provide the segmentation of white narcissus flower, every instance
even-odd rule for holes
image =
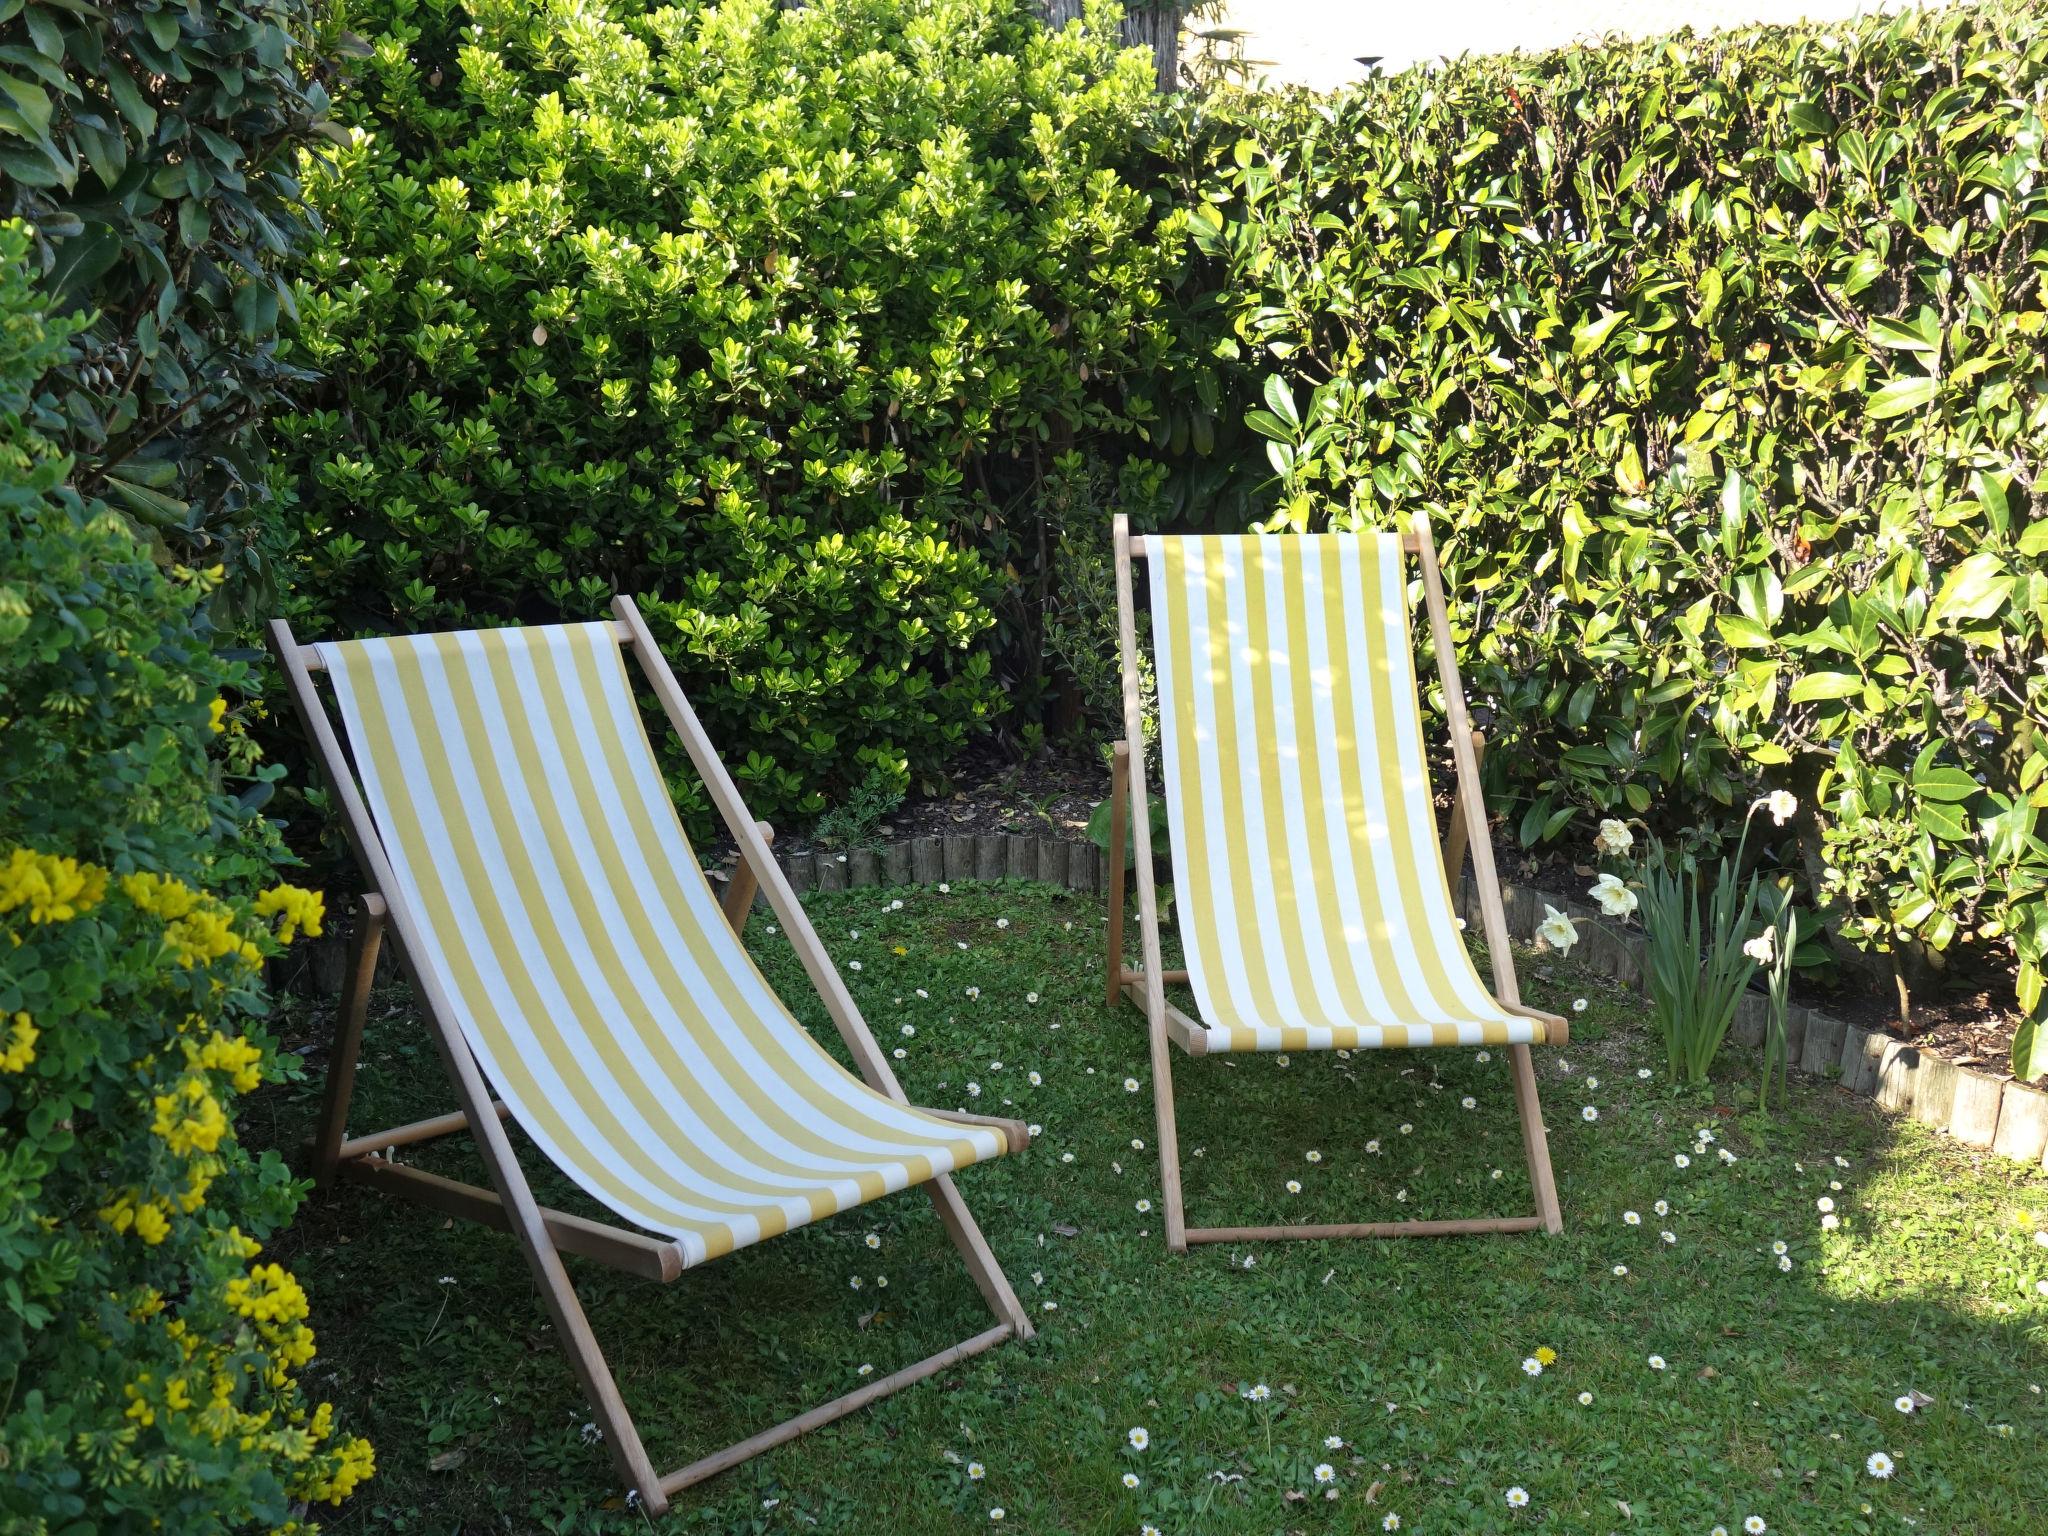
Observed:
[[[1588,893],[1599,905],[1604,915],[1611,917],[1625,917],[1636,911],[1639,904],[1639,897],[1626,883],[1612,873],[1602,873]]]
[[[1769,966],[1775,961],[1777,933],[1775,927],[1765,929],[1756,937],[1743,945],[1743,953],[1760,965]]]
[[[1763,802],[1775,824],[1781,826],[1787,823],[1798,810],[1798,802],[1795,796],[1783,789],[1772,792]]]
[[[1626,823],[1618,819],[1608,818],[1600,821],[1593,843],[1596,853],[1612,856],[1628,852],[1633,847],[1633,835]]]
[[[1570,917],[1545,903],[1545,916],[1538,928],[1536,936],[1540,942],[1562,954],[1567,953],[1579,938]]]

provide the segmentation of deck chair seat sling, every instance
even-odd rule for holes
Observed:
[[[1397,1236],[1561,1228],[1530,1058],[1531,1045],[1564,1043],[1566,1022],[1520,1002],[1477,781],[1477,750],[1453,656],[1430,533],[1183,537],[1132,538],[1121,518],[1115,531],[1127,736],[1114,753],[1109,993],[1144,1010],[1150,1031],[1168,1246],[1269,1237]],[[1510,1064],[1538,1209],[1534,1216],[1257,1228],[1187,1228],[1180,1192],[1168,1044],[1190,1054],[1459,1046],[1504,1048]],[[1163,785],[1185,971],[1162,970],[1139,708],[1133,559],[1147,562]],[[1448,844],[1437,841],[1410,631],[1406,558],[1418,555],[1459,778]],[[1474,969],[1449,890],[1469,842],[1493,971],[1491,990]],[[1131,829],[1140,905],[1142,966],[1127,969],[1122,956],[1125,816]],[[1170,1004],[1164,988],[1181,982],[1194,993],[1194,1016]]]
[[[359,1181],[512,1230],[521,1243],[624,1479],[657,1514],[678,1489],[1006,1339],[1031,1336],[1030,1324],[949,1180],[954,1172],[1025,1146],[1021,1123],[910,1106],[669,670],[630,601],[618,599],[613,622],[412,636],[299,647],[281,622],[271,638],[336,794],[369,886],[314,1150],[315,1177]],[[928,1188],[998,1325],[903,1371],[664,1477],[654,1470],[619,1396],[558,1256],[568,1250],[664,1280],[748,1245],[916,1184]],[[455,1115],[349,1141],[343,1130],[378,937],[389,925],[463,1105]],[[742,851],[742,874],[721,908],[682,830],[641,719],[621,649],[632,649]],[[753,964],[738,933],[759,881],[862,1071],[849,1073],[793,1018]],[[500,1120],[511,1119],[561,1173],[630,1228],[538,1208]],[[495,1190],[465,1185],[395,1163],[393,1149],[461,1128],[475,1132]],[[344,757],[311,675],[325,670],[353,760]]]

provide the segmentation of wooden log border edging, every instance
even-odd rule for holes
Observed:
[[[1841,1085],[1890,1111],[1908,1115],[1971,1146],[1986,1148],[2033,1167],[2048,1169],[2048,1090],[1955,1064],[1879,1031],[1872,1031],[1794,1003],[1787,1012],[1786,1043],[1791,1067],[1811,1076],[1834,1076]],[[1568,916],[1580,934],[1574,957],[1646,994],[1643,940],[1639,933],[1617,932],[1611,921],[1583,903],[1503,883],[1503,893],[1510,935],[1518,941],[1533,941],[1547,904]],[[1752,989],[1741,998],[1729,1037],[1753,1049],[1762,1045],[1768,1014],[1768,998]],[[1480,921],[1475,890],[1469,876],[1459,882],[1458,909],[1469,925]]]
[[[1811,1076],[1834,1076],[1844,1087],[1964,1142],[2048,1170],[2048,1091],[1949,1062],[1896,1039],[1794,1003],[1787,1016],[1787,1047],[1791,1066]],[[1088,893],[1107,888],[1107,854],[1090,842],[1051,837],[982,834],[916,838],[838,853],[818,849],[776,854],[796,893],[1002,879],[1034,880]],[[1575,957],[1642,992],[1645,967],[1641,935],[1621,932],[1584,903],[1504,882],[1504,903],[1511,937],[1532,941],[1547,904],[1567,914],[1580,932]],[[344,936],[314,941],[291,982],[292,990],[315,996],[338,996]],[[1745,992],[1729,1033],[1744,1046],[1761,1047],[1768,1003],[1760,992]],[[1458,884],[1458,909],[1470,924],[1479,922],[1475,888],[1468,876]],[[715,882],[729,878],[729,867],[710,872]]]

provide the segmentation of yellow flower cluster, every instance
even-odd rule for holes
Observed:
[[[236,954],[252,966],[261,962],[261,950],[234,931],[232,910],[223,902],[172,877],[145,872],[122,876],[120,889],[135,907],[165,920],[165,939],[181,965],[188,967]]]
[[[25,907],[31,925],[69,921],[96,904],[105,894],[107,871],[71,858],[39,853],[17,846],[0,869],[0,916]]]
[[[97,1211],[98,1217],[116,1232],[124,1235],[132,1230],[148,1245],[154,1246],[162,1243],[170,1233],[169,1204],[161,1199],[143,1199],[138,1190],[130,1189],[123,1192]]]
[[[151,1130],[178,1156],[215,1152],[228,1129],[228,1120],[219,1102],[212,1094],[204,1078],[196,1074],[187,1074],[170,1092],[156,1095],[153,1099],[154,1118]]]
[[[15,1013],[0,1032],[0,1072],[17,1073],[24,1071],[35,1059],[35,1043],[40,1033],[33,1023],[29,1014],[24,1011]]]
[[[188,1037],[182,1043],[188,1066],[195,1070],[220,1072],[228,1076],[236,1092],[249,1093],[260,1085],[262,1053],[259,1048],[242,1038],[223,1035],[210,1030],[202,1042],[196,1042]]]
[[[292,1467],[291,1491],[301,1499],[339,1503],[375,1472],[374,1450],[359,1436],[333,1445],[334,1417],[331,1404],[321,1403],[309,1414],[303,1405],[279,1406],[275,1398],[258,1398],[272,1406],[244,1408],[240,1403],[251,1371],[247,1335],[218,1339],[190,1328],[182,1317],[168,1315],[162,1294],[146,1289],[127,1312],[140,1325],[159,1328],[182,1364],[163,1375],[145,1370],[124,1386],[125,1416],[139,1428],[178,1426],[198,1433],[215,1444],[235,1444],[244,1454],[281,1461]],[[272,1263],[228,1283],[225,1294],[233,1311],[254,1324],[271,1359],[259,1379],[275,1390],[290,1387],[290,1372],[313,1358],[313,1337],[303,1322],[306,1298],[293,1277]],[[232,1231],[227,1235],[246,1258],[257,1246]]]
[[[338,1448],[334,1462],[326,1473],[307,1481],[297,1490],[310,1501],[323,1501],[338,1504],[375,1472],[375,1458],[371,1442],[361,1437],[353,1437]],[[329,1405],[322,1403],[322,1412],[329,1412]]]
[[[287,1386],[291,1370],[310,1362],[315,1353],[314,1335],[304,1321],[310,1311],[309,1302],[295,1277],[281,1266],[273,1263],[256,1266],[246,1275],[228,1282],[224,1298],[231,1310],[254,1323],[270,1352],[272,1367],[266,1378],[273,1387]]]
[[[302,1319],[309,1314],[309,1304],[302,1288],[293,1276],[280,1265],[273,1263],[254,1267],[248,1274],[229,1282],[225,1294],[226,1304],[239,1315],[260,1322],[288,1322]]]
[[[287,884],[280,884],[262,893],[256,900],[253,910],[259,918],[281,913],[282,919],[277,930],[278,940],[288,944],[301,932],[310,937],[321,936],[324,916],[324,899],[320,893]]]

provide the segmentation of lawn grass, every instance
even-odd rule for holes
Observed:
[[[915,1101],[1020,1115],[1043,1128],[1031,1151],[960,1177],[985,1234],[1041,1326],[1035,1342],[1005,1346],[681,1496],[663,1530],[921,1533],[987,1530],[1092,1533],[1378,1532],[1395,1516],[1404,1532],[1739,1533],[1752,1515],[1776,1532],[2040,1532],[2048,1528],[2048,1244],[2048,1180],[1806,1081],[1783,1114],[1748,1110],[1751,1058],[1732,1050],[1711,1094],[1670,1085],[1638,999],[1553,957],[1524,958],[1525,993],[1573,1018],[1571,1047],[1536,1053],[1567,1227],[1563,1235],[1217,1247],[1168,1258],[1161,1243],[1149,1076],[1139,1015],[1104,1005],[1100,898],[1010,883],[812,896],[806,905]],[[377,1444],[378,1478],[325,1524],[330,1531],[628,1531],[649,1523],[626,1504],[510,1239],[356,1190],[315,1197],[277,1248],[309,1290],[321,1352],[308,1381]],[[925,1199],[906,1193],[720,1261],[666,1288],[569,1261],[656,1465],[668,1468],[952,1342],[989,1322]],[[1190,1221],[1214,1224],[1521,1213],[1532,1208],[1503,1053],[1438,1052],[1174,1060]],[[452,1101],[409,999],[393,991],[372,1011],[354,1122],[359,1129],[435,1114]],[[823,1038],[832,1035],[784,941],[759,917],[749,933],[767,973]],[[311,1122],[317,1082],[273,1091],[249,1132],[291,1145]],[[461,1137],[412,1159],[439,1172],[480,1173]],[[583,1209],[559,1180],[537,1178],[544,1199]],[[286,1019],[287,1034],[311,1039],[325,1020]],[[1873,1451],[1896,1463],[1888,1482],[1864,1470]],[[1557,1357],[1539,1376],[1523,1368],[1540,1347]],[[1909,1415],[1893,1405],[1909,1391],[1933,1400]]]

